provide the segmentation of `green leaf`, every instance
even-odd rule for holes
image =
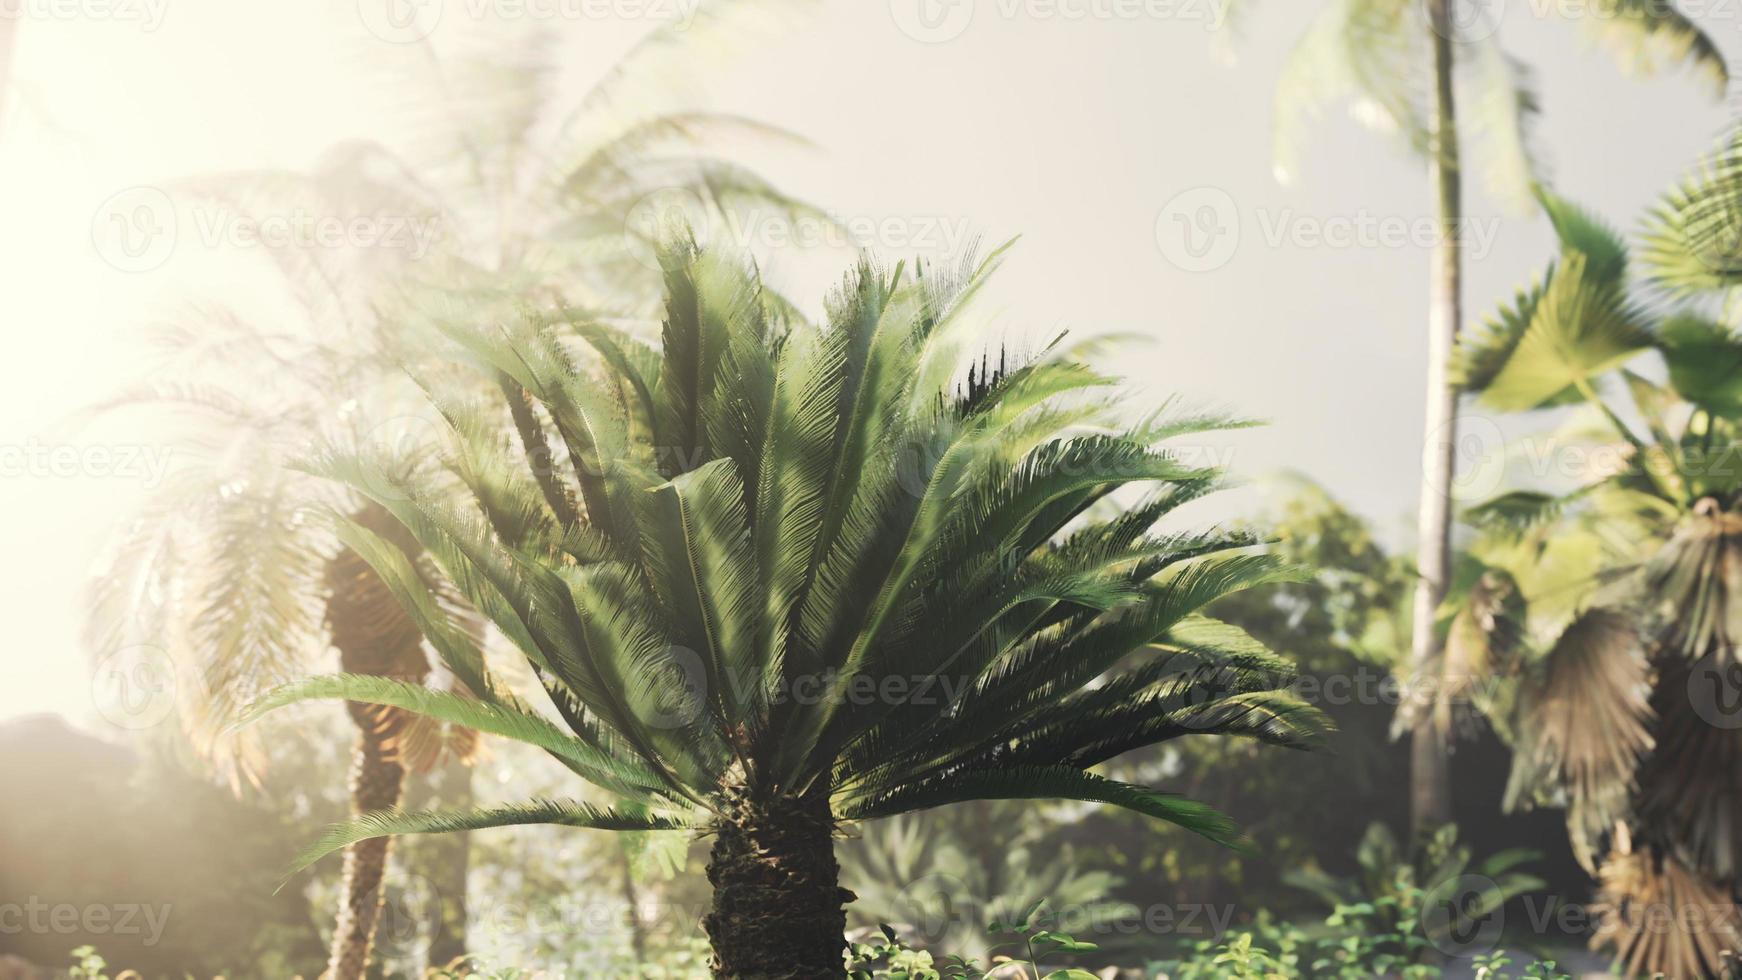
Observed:
[[[662,787],[655,773],[632,761],[616,758],[567,733],[515,701],[501,700],[488,702],[420,685],[382,677],[348,674],[311,677],[274,689],[252,704],[236,724],[249,725],[267,713],[289,705],[314,700],[344,700],[395,707],[452,724],[534,745],[568,762],[576,772],[604,788],[629,796],[643,796]]]
[[[1742,337],[1725,325],[1695,314],[1679,313],[1668,318],[1658,329],[1657,340],[1669,369],[1671,386],[1686,400],[1716,416],[1731,417],[1742,415]]]
[[[395,809],[371,812],[330,827],[317,842],[299,854],[285,875],[292,875],[328,855],[365,839],[412,834],[446,833],[531,824],[544,824],[617,831],[646,831],[685,829],[693,826],[680,817],[657,816],[642,812],[605,809],[572,800],[556,801],[541,800],[509,806],[463,810],[432,810],[411,812]]]
[[[1651,343],[1651,336],[1639,323],[1637,314],[1627,303],[1616,281],[1590,276],[1591,266],[1584,253],[1572,252],[1556,267],[1513,350],[1482,393],[1482,401],[1498,410],[1515,411],[1542,407],[1600,375],[1617,368]],[[1611,261],[1600,256],[1598,262]]]
[[[1243,850],[1248,846],[1233,821],[1206,804],[1066,767],[1013,767],[990,771],[962,771],[934,781],[911,784],[875,798],[850,802],[843,814],[853,819],[872,819],[964,801],[982,799],[1068,799],[1111,804],[1178,825],[1231,849]]]

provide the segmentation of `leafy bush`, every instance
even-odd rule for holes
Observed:
[[[1031,906],[1013,922],[994,921],[987,929],[995,937],[1009,937],[993,944],[984,968],[959,955],[935,959],[931,953],[917,950],[901,941],[891,927],[882,926],[883,940],[871,943],[854,943],[850,949],[854,964],[848,973],[852,980],[987,980],[1018,977],[1045,980],[1100,980],[1095,974],[1076,968],[1047,969],[1040,964],[1043,957],[1094,951],[1098,946],[1063,933],[1042,928],[1036,918],[1047,908],[1044,901]],[[1011,950],[1016,956],[998,951]]]
[[[1325,926],[1344,941],[1373,945],[1376,956],[1383,953],[1394,966],[1417,962],[1437,942],[1478,928],[1481,922],[1515,897],[1545,887],[1540,879],[1516,870],[1520,865],[1538,858],[1536,852],[1515,848],[1475,861],[1468,846],[1459,844],[1457,827],[1448,823],[1426,837],[1408,854],[1384,824],[1371,824],[1356,854],[1361,873],[1351,878],[1335,878],[1316,869],[1300,869],[1287,874],[1283,880],[1320,898],[1332,910]]]
[[[1397,954],[1386,950],[1408,939],[1400,935],[1378,935],[1369,940],[1355,933],[1338,937],[1317,936],[1294,925],[1262,923],[1253,930],[1239,930],[1222,943],[1199,942],[1190,957],[1157,965],[1166,980],[1364,980],[1377,976],[1393,976],[1408,980],[1433,980],[1444,975],[1440,966],[1426,963],[1400,963]],[[1503,950],[1476,955],[1472,961],[1477,980],[1570,980],[1570,975],[1557,971],[1555,961],[1532,961],[1518,973],[1508,972],[1513,960]]]

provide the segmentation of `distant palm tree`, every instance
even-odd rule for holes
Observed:
[[[435,114],[413,159],[367,141],[337,145],[314,173],[252,172],[191,181],[177,191],[241,220],[305,213],[334,218],[393,216],[438,233],[428,254],[393,248],[284,247],[265,250],[288,289],[287,322],[268,326],[236,311],[210,305],[190,311],[159,334],[166,355],[146,383],[109,406],[165,405],[196,416],[178,455],[195,460],[117,537],[114,564],[93,585],[92,649],[106,651],[129,642],[164,643],[199,683],[185,689],[188,730],[236,784],[257,779],[267,758],[260,742],[222,737],[238,706],[274,684],[310,671],[331,641],[346,672],[421,682],[432,669],[417,633],[369,568],[308,513],[334,505],[374,528],[387,513],[282,465],[321,438],[388,451],[410,467],[435,449],[425,437],[435,419],[400,367],[422,356],[398,331],[406,311],[429,305],[487,320],[515,307],[579,304],[601,315],[630,316],[658,281],[658,269],[641,262],[651,230],[635,213],[652,195],[674,194],[709,209],[766,205],[788,215],[803,209],[745,169],[705,154],[706,141],[728,134],[779,135],[750,121],[696,111],[638,111],[632,99],[651,58],[674,56],[680,41],[726,25],[721,15],[707,14],[687,32],[671,27],[654,31],[592,88],[570,99],[553,82],[548,36],[517,38],[447,61],[422,48],[416,76],[444,97],[425,104]],[[352,704],[359,734],[351,778],[351,804],[358,814],[399,804],[407,765],[434,766],[453,737],[462,756],[471,750],[467,737],[409,720],[405,713]],[[360,977],[369,959],[387,857],[387,841],[361,842],[347,854],[328,971],[333,980]],[[424,562],[413,539],[400,539],[414,563]]]
[[[1423,470],[1417,536],[1417,581],[1410,652],[1411,669],[1424,673],[1438,657],[1441,640],[1433,628],[1450,583],[1455,430],[1458,394],[1447,373],[1461,323],[1462,236],[1465,217],[1460,105],[1473,126],[1491,186],[1502,197],[1527,206],[1537,177],[1527,131],[1538,104],[1523,67],[1504,53],[1481,0],[1328,0],[1287,63],[1276,94],[1275,135],[1277,173],[1284,181],[1294,176],[1307,127],[1329,103],[1349,101],[1362,123],[1397,134],[1428,160],[1439,228],[1430,289]],[[1726,62],[1711,40],[1667,0],[1597,0],[1553,6],[1568,21],[1580,20],[1601,37],[1626,70],[1654,71],[1664,62],[1689,61],[1707,75],[1720,96],[1729,82]],[[1419,833],[1452,818],[1445,735],[1425,720],[1412,734],[1411,822]],[[1252,0],[1230,0],[1224,7],[1228,25],[1236,27]]]
[[[1731,299],[1742,280],[1742,145],[1734,142],[1667,198],[1649,222],[1642,264],[1655,294],[1631,288],[1629,252],[1620,238],[1595,219],[1550,195],[1543,197],[1561,240],[1561,257],[1459,351],[1457,381],[1493,408],[1516,412],[1578,404],[1590,412],[1540,445],[1590,461],[1570,485],[1517,488],[1473,508],[1467,516],[1484,533],[1473,549],[1470,589],[1455,609],[1445,668],[1451,673],[1514,679],[1484,705],[1515,746],[1507,806],[1565,805],[1574,852],[1601,880],[1604,915],[1595,941],[1613,948],[1631,975],[1716,976],[1742,948],[1742,932],[1728,916],[1711,917],[1702,928],[1664,929],[1646,920],[1666,906],[1680,916],[1732,907],[1742,867],[1742,793],[1732,775],[1742,759],[1742,712],[1737,711],[1742,570],[1742,344]],[[1633,368],[1646,353],[1660,358],[1668,372],[1662,383]],[[1689,301],[1660,309],[1665,294]]]
[[[254,713],[313,698],[342,698],[403,708],[538,746],[624,802],[611,809],[554,800],[469,812],[375,812],[333,829],[302,862],[370,837],[539,823],[607,829],[690,829],[712,834],[710,935],[717,977],[843,977],[845,900],[831,841],[838,824],[978,799],[1065,797],[1126,807],[1232,844],[1234,824],[1201,803],[1097,775],[1091,768],[1128,750],[1190,734],[1238,734],[1303,747],[1320,735],[1320,714],[1284,690],[1291,670],[1245,635],[1200,615],[1214,598],[1289,574],[1241,532],[1154,533],[1157,520],[1214,487],[1217,473],[1186,464],[1162,447],[1165,438],[1226,426],[1226,418],[1158,418],[1120,429],[1108,380],[1055,347],[1039,358],[957,377],[969,302],[984,280],[858,268],[833,299],[826,328],[789,324],[766,308],[758,280],[735,261],[679,246],[666,253],[666,320],[659,350],[582,319],[573,329],[605,362],[599,372],[578,369],[565,340],[536,325],[507,333],[447,327],[473,362],[533,401],[490,409],[434,391],[453,427],[452,482],[393,481],[367,458],[334,450],[309,465],[385,505],[443,566],[452,582],[523,651],[564,722],[550,722],[489,677],[477,649],[432,600],[400,549],[355,522],[341,522],[345,541],[382,573],[477,701],[376,677],[315,677],[267,696]],[[1112,520],[1083,519],[1084,512],[1122,487],[1149,484],[1153,494]]]
[[[423,684],[432,669],[420,634],[375,575],[308,516],[322,506],[346,507],[359,521],[391,532],[382,509],[335,495],[327,484],[283,469],[283,461],[304,450],[324,427],[328,438],[372,444],[383,434],[362,431],[356,420],[396,415],[407,422],[415,409],[408,385],[397,391],[381,383],[393,360],[343,343],[324,345],[289,327],[282,333],[263,330],[228,311],[206,309],[185,314],[162,333],[169,351],[151,383],[116,400],[133,411],[152,405],[173,407],[184,421],[177,447],[187,460],[118,537],[113,562],[92,582],[92,649],[103,651],[137,641],[162,645],[178,663],[181,714],[193,742],[235,784],[258,781],[270,755],[259,741],[229,739],[225,730],[240,705],[275,683],[313,668],[333,648],[345,670]],[[349,709],[358,734],[350,778],[351,803],[360,812],[397,804],[406,770],[425,770],[448,756],[469,757],[472,734],[395,711],[355,703]],[[362,977],[381,900],[388,842],[377,841],[348,853],[328,974],[335,978]],[[427,567],[414,542],[404,538],[410,560]],[[406,461],[416,458],[413,444],[394,445]],[[363,403],[401,407],[364,411]]]

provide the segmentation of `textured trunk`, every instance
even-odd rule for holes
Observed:
[[[707,872],[713,891],[713,907],[704,924],[713,948],[712,971],[716,980],[828,980],[845,976],[845,904],[855,896],[838,886],[839,869],[833,850],[834,821],[825,790],[819,789],[800,798],[759,805],[742,799],[734,801],[730,820],[719,828]]]
[[[345,672],[420,682],[430,669],[421,648],[421,634],[383,582],[359,556],[347,549],[332,557],[326,569],[327,626]],[[340,907],[325,976],[328,980],[360,980],[369,962],[373,938],[383,899],[383,883],[391,839],[377,838],[350,845],[344,856]],[[349,701],[346,708],[360,733],[349,784],[354,815],[399,805],[405,773],[399,759],[399,739],[407,720],[403,712]],[[383,535],[411,555],[416,549],[408,533],[382,508],[371,504],[354,516],[361,524]]]
[[[1448,15],[1449,0],[1428,0],[1435,80],[1430,172],[1435,188],[1440,235],[1433,259],[1430,298],[1423,469],[1418,519],[1417,572],[1410,665],[1415,684],[1423,683],[1440,650],[1435,628],[1435,613],[1445,597],[1450,568],[1449,539],[1452,502],[1457,394],[1449,379],[1450,358],[1460,325],[1461,257],[1461,183],[1453,81],[1452,21]],[[1452,819],[1446,738],[1426,712],[1411,734],[1411,829],[1418,833]]]
[[[640,912],[640,898],[635,880],[633,865],[628,847],[624,845],[619,847],[622,876],[622,893],[627,907],[626,914],[626,921],[629,931],[632,951],[638,963],[645,963],[647,959],[647,945],[644,925]]]
[[[383,899],[383,883],[391,838],[377,838],[352,844],[344,853],[341,889],[341,903],[326,973],[327,980],[361,980],[369,961],[376,924]],[[398,805],[404,778],[404,769],[393,759],[379,734],[367,728],[360,734],[352,765],[350,789],[355,814]]]

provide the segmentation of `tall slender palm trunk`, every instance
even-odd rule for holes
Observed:
[[[731,819],[719,828],[706,874],[713,888],[713,907],[704,924],[713,949],[712,971],[716,980],[828,980],[845,977],[845,904],[855,897],[839,886],[839,867],[833,851],[834,820],[824,788],[797,798],[761,804],[742,797],[731,801]]]
[[[1461,321],[1461,180],[1454,94],[1451,0],[1428,0],[1435,87],[1429,169],[1435,188],[1440,234],[1433,258],[1430,297],[1423,468],[1418,517],[1417,570],[1410,663],[1415,684],[1424,684],[1440,645],[1435,629],[1435,613],[1445,598],[1450,569],[1450,542],[1457,394],[1449,377],[1450,359]],[[1411,734],[1411,826],[1416,833],[1452,819],[1447,743],[1426,711]],[[1416,698],[1426,694],[1417,687]]]
[[[326,980],[361,980],[368,964],[384,895],[383,887],[391,838],[383,837],[359,842],[347,848],[343,858],[341,903],[329,955]],[[353,811],[357,814],[398,805],[404,781],[404,769],[393,758],[380,737],[368,731],[360,732],[349,779]]]
[[[347,548],[332,558],[326,569],[328,628],[345,672],[416,681],[427,675],[429,667],[421,646],[421,634],[387,587],[361,557]],[[361,980],[368,965],[384,895],[384,881],[391,837],[357,842],[346,849],[343,864],[340,905],[324,980]],[[397,711],[349,701],[346,706],[359,732],[350,778],[352,812],[356,815],[399,805],[406,773],[397,757],[396,740],[407,719]],[[407,532],[381,507],[371,504],[353,518],[412,553],[417,548]]]
[[[631,948],[638,964],[646,961],[648,956],[646,930],[640,911],[641,901],[635,878],[633,863],[628,846],[619,846],[620,865],[622,874],[622,893],[626,906],[626,923],[629,929]]]

